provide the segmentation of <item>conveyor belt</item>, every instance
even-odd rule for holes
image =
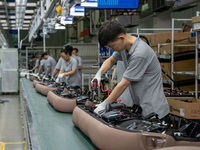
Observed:
[[[67,149],[74,150],[90,150],[97,149],[85,135],[77,128],[73,125],[72,120],[72,114],[70,113],[61,113],[56,111],[49,105],[47,101],[47,97],[37,93],[33,87],[32,82],[24,78],[22,78],[20,83],[21,83],[22,90],[24,90],[24,94],[26,98],[25,102],[26,106],[26,110],[29,109],[30,111],[31,116],[27,116],[32,118],[34,128],[30,130],[29,128],[30,136],[30,138],[32,138],[32,146],[37,145],[37,142],[38,141],[39,146],[41,150],[69,150]],[[28,121],[29,125],[32,123]],[[32,119],[26,119],[29,121]],[[32,137],[33,134],[35,137]],[[32,135],[31,133],[32,131],[33,133]],[[36,135],[34,135],[35,131]],[[35,141],[36,143],[33,143]]]

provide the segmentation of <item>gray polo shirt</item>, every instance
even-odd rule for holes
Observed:
[[[151,47],[148,46],[145,42],[138,38],[133,44],[129,52],[125,51],[125,55],[128,63],[128,66],[125,71],[122,77],[130,81],[131,81],[131,85],[134,96],[133,100],[134,98],[139,103],[143,110],[142,115],[145,116],[153,112],[159,115],[159,118],[163,118],[165,116],[169,113],[169,106],[163,91],[162,77],[160,64],[157,58],[157,57]],[[118,60],[122,60],[122,52],[114,52],[112,56],[116,59]]]
[[[47,60],[43,59],[42,58],[40,66],[42,66],[45,73],[45,77],[48,73]]]
[[[77,72],[78,68],[77,60],[75,58],[71,57],[70,61],[69,62],[68,64],[65,60],[63,63],[61,67],[61,71],[62,69],[65,73],[66,72],[72,71],[72,69],[76,70],[76,73],[72,75],[68,76],[68,78],[66,78],[67,82],[69,85],[70,86],[74,87],[76,86],[80,86],[80,84],[81,82],[79,73]]]
[[[35,63],[36,70],[35,68],[34,72],[37,73],[38,73],[39,67],[39,59],[37,59]]]
[[[49,56],[47,60],[47,67],[49,67],[50,65],[51,69],[51,77],[53,74],[53,72],[55,68],[56,64],[56,63],[55,59],[50,56]]]
[[[72,58],[73,57],[77,60],[78,66],[82,66],[82,61],[81,57],[77,56],[76,56],[72,54]],[[82,83],[82,68],[80,71],[78,68],[78,72],[80,76],[81,80]]]
[[[57,63],[55,68],[60,70],[63,62],[64,62],[64,59],[61,57],[60,57]]]

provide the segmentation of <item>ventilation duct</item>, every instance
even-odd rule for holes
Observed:
[[[28,0],[15,0],[15,7],[16,15],[15,13],[16,19],[16,27],[22,27],[23,25],[24,18],[26,9],[27,1]]]

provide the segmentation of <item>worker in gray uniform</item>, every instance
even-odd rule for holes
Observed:
[[[117,84],[112,93],[93,111],[98,114],[104,113],[105,107],[108,103],[112,103],[124,92],[126,88],[130,85],[133,93],[135,103],[139,104],[143,108],[142,115],[147,116],[152,113],[157,114],[159,119],[164,120],[168,120],[169,108],[168,103],[164,94],[163,89],[161,70],[160,64],[152,48],[147,45],[143,40],[134,36],[127,34],[123,26],[119,23],[115,21],[109,21],[102,25],[98,34],[98,40],[102,48],[106,46],[110,48],[111,50],[115,51],[112,56],[111,56],[106,60],[104,62],[92,81],[96,78],[99,86],[101,79],[101,75],[110,69],[118,60],[122,60],[123,62],[127,62],[127,66],[122,78],[121,82]]]
[[[34,73],[38,73],[39,68],[40,64],[39,65],[39,60],[34,54],[32,57],[33,62],[34,60],[35,62],[35,66],[31,69],[32,73],[34,70]]]
[[[72,54],[70,49],[65,49],[61,50],[61,57],[65,60],[61,67],[61,69],[59,73],[58,78],[60,79],[64,77],[66,77],[66,82],[71,88],[80,87],[80,76],[77,70],[78,70],[78,67],[77,60],[71,56]]]
[[[41,55],[41,58],[45,61],[42,61],[39,69],[39,73],[40,73],[42,68],[44,67],[42,66],[47,67],[47,70],[45,72],[45,76],[52,76],[53,74],[54,69],[56,65],[56,62],[54,58],[53,58],[45,52]]]
[[[53,76],[54,80],[57,76],[57,75],[61,69],[62,64],[65,62],[63,58],[61,57],[60,57],[57,63],[53,72]],[[64,48],[69,50],[72,51],[73,49],[74,48],[70,45],[68,45]]]
[[[74,57],[75,55],[78,62],[78,71],[82,82],[82,60],[80,56],[78,56],[78,49],[77,48],[73,48],[72,55],[73,53]]]

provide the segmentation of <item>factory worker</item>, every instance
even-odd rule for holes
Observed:
[[[34,70],[34,73],[38,73],[39,67],[40,66],[39,63],[39,59],[34,55],[33,54],[32,59],[35,63],[35,66],[31,69],[32,73]]]
[[[70,49],[65,49],[61,50],[61,57],[65,60],[61,67],[61,69],[59,73],[58,78],[60,79],[64,77],[66,77],[66,82],[71,88],[80,87],[80,84],[81,82],[79,74],[77,70],[78,70],[78,64],[76,59],[71,56],[72,54]]]
[[[80,56],[78,56],[78,49],[77,48],[73,48],[72,55],[73,53],[74,57],[75,55],[78,62],[78,72],[80,76],[82,82],[82,60]]]
[[[57,74],[58,74],[61,69],[61,65],[63,64],[64,60],[62,57],[60,57],[57,63],[53,72],[53,78],[55,78]],[[68,45],[64,48],[67,49],[71,51],[73,50],[73,47],[70,45]]]
[[[42,61],[39,69],[39,73],[40,73],[42,68],[44,67],[45,72],[45,76],[52,76],[53,74],[54,69],[56,65],[56,61],[53,59],[55,58],[53,58],[45,52],[41,55],[41,57],[43,60]]]
[[[109,103],[113,103],[125,90],[130,84],[132,92],[134,96],[134,103],[142,107],[143,110],[142,113],[143,116],[147,116],[152,113],[158,114],[158,118],[165,121],[169,119],[168,115],[169,113],[169,106],[164,94],[163,89],[161,70],[160,64],[152,48],[147,45],[143,40],[134,36],[127,34],[123,26],[119,23],[115,21],[109,21],[102,25],[98,34],[98,40],[102,48],[106,46],[110,48],[110,49],[114,51],[113,55],[106,59],[92,81],[96,78],[98,81],[98,87],[101,80],[101,75],[108,71],[118,60],[122,60],[127,66],[122,78],[121,82],[117,84],[117,85],[107,99],[102,102],[94,111],[96,113],[101,115],[101,112],[104,112],[105,106]]]

